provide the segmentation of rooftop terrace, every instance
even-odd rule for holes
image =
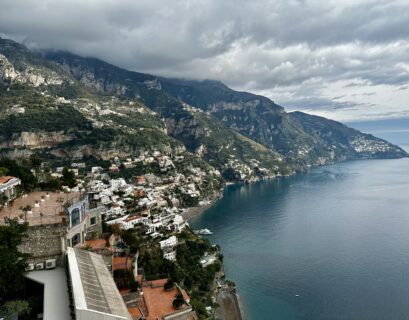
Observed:
[[[80,192],[61,193],[32,192],[15,199],[14,202],[0,210],[0,224],[4,224],[4,218],[18,218],[22,215],[22,219],[26,219],[29,225],[34,225],[62,223],[65,218],[63,204],[68,202],[71,203],[80,199]],[[32,209],[26,213],[21,209],[28,206]]]
[[[142,290],[145,304],[147,309],[147,315],[146,319],[149,320],[163,319],[167,316],[172,315],[176,313],[181,313],[186,312],[186,319],[190,319],[194,315],[190,313],[191,307],[187,304],[182,305],[177,311],[173,306],[173,301],[178,293],[179,293],[179,289],[176,287],[170,290],[165,290],[164,286],[168,279],[161,279],[159,280],[149,281],[144,283]],[[184,298],[187,303],[190,299],[185,290],[182,289],[181,292]]]

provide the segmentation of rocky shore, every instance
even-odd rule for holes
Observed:
[[[219,306],[216,311],[216,315],[217,319],[230,320],[243,320],[242,311],[237,293],[234,284],[229,286],[224,286],[224,288],[218,288],[215,293],[216,301]],[[223,194],[222,190],[219,192],[215,193],[215,196],[205,204],[198,206],[187,208],[185,210],[182,214],[183,218],[187,221],[194,217],[201,215],[203,212],[209,208],[215,203],[222,198]]]

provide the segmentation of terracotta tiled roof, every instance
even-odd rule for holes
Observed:
[[[128,311],[134,320],[135,319],[139,319],[139,318],[143,317],[143,316],[140,311],[139,308],[133,307],[128,307]]]
[[[106,240],[104,239],[98,239],[94,240],[87,240],[85,243],[86,246],[89,246],[94,249],[102,249],[106,247]]]
[[[138,216],[132,216],[126,219],[125,221],[128,222],[139,219],[142,217],[140,216],[136,215]]]
[[[142,288],[143,294],[147,309],[148,313],[146,319],[149,320],[163,319],[164,316],[188,309],[190,307],[185,304],[181,308],[177,310],[173,308],[173,302],[175,298],[178,293],[178,289],[176,287],[169,291],[164,290],[164,285],[167,281],[167,278],[158,280],[146,282]],[[190,299],[186,292],[182,289],[182,293],[185,299]]]
[[[2,184],[6,183],[10,180],[12,179],[16,179],[15,177],[11,176],[4,176],[0,177],[0,184]]]
[[[114,257],[113,260],[113,270],[127,269],[126,268],[126,257]],[[128,266],[128,270],[131,270],[132,268],[132,257],[129,256],[127,262]]]
[[[120,294],[123,296],[125,296],[131,292],[131,289],[119,289]]]

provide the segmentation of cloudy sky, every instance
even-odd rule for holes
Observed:
[[[78,54],[98,57],[116,65],[134,70],[167,76],[202,79],[206,78],[220,80],[235,89],[249,91],[266,95],[289,110],[302,110],[344,121],[374,119],[409,117],[409,0],[254,0],[170,0],[157,1],[133,0],[0,0],[0,34],[25,42],[37,47],[69,50]]]

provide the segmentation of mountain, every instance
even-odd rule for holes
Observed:
[[[352,159],[367,158],[392,158],[408,156],[403,150],[385,141],[349,128],[337,122],[300,113],[289,113],[266,97],[232,90],[220,82],[208,80],[200,81],[165,78],[121,69],[98,59],[77,56],[66,52],[34,52],[13,41],[0,38],[0,152],[5,156],[17,158],[37,154],[57,162],[67,159],[110,159],[115,156],[130,157],[148,151],[159,150],[166,153],[185,153],[188,159],[195,159],[205,167],[218,169],[227,180],[239,180],[290,173],[295,170],[303,170],[311,166]]]
[[[348,127],[338,122],[321,117],[315,116],[300,112],[293,112],[289,115],[301,125],[306,132],[320,140],[330,149],[335,153],[338,159],[357,159],[406,157],[407,153],[402,149],[384,140]]]
[[[69,53],[53,52],[47,52],[45,57],[56,62],[83,84],[88,87],[105,94],[116,94],[120,93],[125,96],[139,99],[149,107],[168,119],[182,119],[190,116],[182,111],[186,104],[211,115],[235,131],[284,156],[288,161],[301,167],[312,162],[317,165],[323,161],[319,157],[325,157],[327,154],[325,150],[321,150],[321,145],[315,145],[314,138],[304,132],[301,126],[290,118],[281,106],[277,105],[267,98],[249,93],[235,91],[216,81],[196,81],[176,79],[168,79],[130,71],[119,68],[94,58],[83,58]]]
[[[202,166],[217,169],[224,174],[235,179],[247,179],[262,175],[271,176],[290,173],[292,169],[284,162],[281,155],[239,134],[211,116],[145,84],[140,84],[136,77],[131,78],[136,87],[132,94],[126,94],[110,80],[91,82],[83,78],[78,80],[74,75],[66,71],[66,66],[47,60],[39,53],[32,52],[11,40],[0,40],[0,47],[0,131],[0,149],[3,156],[15,158],[28,157],[35,154],[59,163],[65,159],[100,159],[107,160],[117,156],[124,158],[142,154],[146,152],[157,151],[167,154],[185,154],[185,159],[189,159],[196,164],[202,160]]]
[[[282,155],[286,161],[296,169],[303,169],[311,165],[317,165],[350,159],[360,158],[359,151],[354,151],[351,144],[348,152],[341,152],[333,147],[304,126],[301,119],[297,119],[285,112],[284,108],[265,97],[245,92],[234,91],[218,81],[206,80],[202,81],[159,77],[125,70],[93,58],[83,58],[67,53],[53,52],[45,54],[47,58],[57,62],[84,84],[101,92],[110,93],[118,90],[113,88],[122,88],[124,95],[141,98],[145,104],[159,112],[166,117],[175,117],[170,112],[177,110],[180,102],[185,103],[209,114],[240,134]],[[402,157],[402,150],[388,143],[388,151],[382,154],[386,157]],[[371,157],[371,153],[363,152],[362,157]],[[157,103],[172,98],[177,99],[164,103]],[[382,157],[381,153],[372,157]]]

